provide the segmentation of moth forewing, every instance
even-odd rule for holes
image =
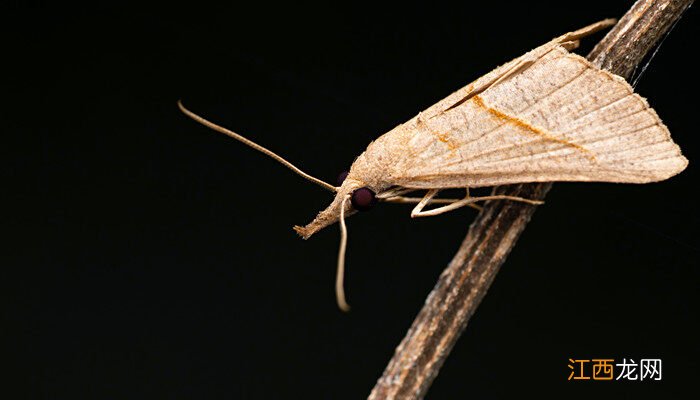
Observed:
[[[527,182],[556,181],[591,181],[644,183],[667,179],[683,170],[688,164],[665,126],[643,98],[633,92],[632,87],[621,78],[599,69],[583,58],[556,45],[518,74],[471,97],[457,106],[436,114],[429,118],[415,118],[407,124],[412,133],[411,138],[406,144],[407,156],[398,158],[391,173],[395,185],[411,188],[475,187]],[[400,134],[389,132],[399,140]]]

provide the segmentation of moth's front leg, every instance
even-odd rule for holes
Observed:
[[[501,195],[495,195],[476,197],[471,197],[467,187],[467,192],[465,198],[451,203],[444,206],[424,211],[423,209],[437,192],[436,189],[430,190],[414,209],[411,214],[411,218],[433,216],[445,213],[466,206],[475,206],[475,203],[480,201],[495,200],[507,200],[523,202],[528,204],[537,205],[543,204],[545,202],[515,196]]]
[[[380,197],[380,201],[388,203],[401,204],[416,204],[421,202],[425,197],[409,197],[398,195],[394,195],[392,194],[388,196],[384,196]],[[451,204],[463,200],[458,198],[437,198],[437,199],[433,197],[425,204],[418,210],[420,211],[425,205],[440,204]],[[466,205],[477,210],[482,210],[482,207],[476,204],[468,204]],[[415,191],[413,188],[408,190],[404,190],[400,193],[405,194],[409,192]]]
[[[382,200],[383,202],[401,204],[415,204],[420,202],[423,198],[419,197],[415,197],[393,196],[395,197],[387,198]],[[450,204],[457,201],[459,201],[462,199],[448,198],[442,198],[438,199],[432,199],[429,204]]]
[[[418,203],[415,207],[411,212],[411,217],[413,218],[421,214],[423,209],[439,191],[439,189],[430,189]],[[450,207],[448,205],[439,208]]]

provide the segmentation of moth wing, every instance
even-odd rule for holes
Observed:
[[[569,50],[573,50],[579,46],[579,39],[615,24],[617,20],[611,19],[605,19],[575,31],[569,32],[554,39],[528,52],[523,55],[500,66],[469,84],[446,97],[421,113],[425,118],[430,118],[461,102],[466,100],[493,85],[505,80],[523,70],[555,48],[561,46]]]
[[[658,116],[624,79],[596,67],[582,57],[570,53],[562,46],[551,43],[538,48],[541,52],[523,63],[521,58],[503,66],[500,75],[517,64],[519,69],[505,78],[499,78],[476,94],[465,90],[460,91],[463,97],[452,95],[404,124],[403,156],[391,171],[392,183],[409,188],[479,187],[524,182],[563,181],[593,181],[643,183],[666,179],[680,172],[687,166],[687,162]]]

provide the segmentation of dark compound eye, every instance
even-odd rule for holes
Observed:
[[[349,173],[348,171],[343,171],[338,175],[336,183],[337,183],[337,186],[341,186],[347,177]]]
[[[370,209],[377,203],[377,199],[373,191],[366,187],[361,188],[357,189],[352,193],[351,201],[353,208],[359,211],[366,211]]]

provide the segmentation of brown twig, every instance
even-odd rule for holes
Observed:
[[[517,202],[496,201],[487,203],[472,225],[460,248],[429,295],[424,306],[414,321],[370,395],[368,399],[418,399],[424,396],[440,369],[492,282],[499,269],[537,208]],[[694,0],[638,0],[588,56],[593,63],[623,77],[628,78],[649,52],[663,37]],[[495,188],[495,193],[542,200],[551,187],[551,183],[513,185]]]

